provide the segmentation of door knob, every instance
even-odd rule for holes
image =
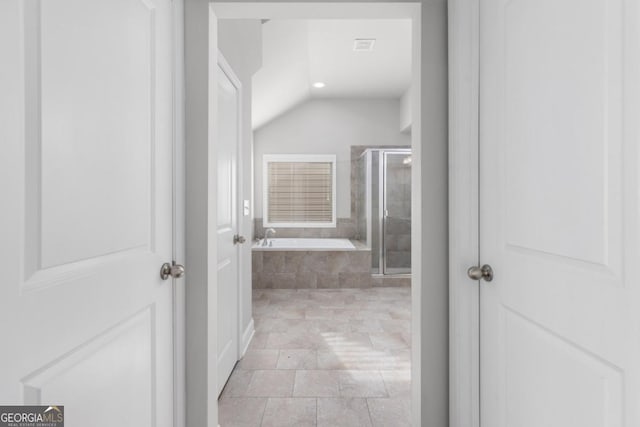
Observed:
[[[246,239],[245,237],[237,234],[233,236],[233,243],[236,244],[241,243],[239,244],[245,243]]]
[[[177,264],[176,265],[175,261],[171,263],[164,263],[161,268],[160,276],[163,280],[167,280],[171,277],[177,279],[183,277],[185,274],[185,269],[183,265]]]
[[[473,280],[480,280],[482,279],[488,282],[492,281],[493,277],[493,271],[490,265],[486,264],[481,267],[475,266],[470,267],[467,272],[468,276]]]

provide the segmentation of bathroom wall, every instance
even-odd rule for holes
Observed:
[[[337,158],[337,208],[338,226],[333,233],[329,229],[312,231],[305,229],[292,229],[279,234],[305,233],[312,237],[353,237],[355,233],[355,222],[352,218],[351,201],[351,146],[386,146],[411,145],[410,136],[400,132],[400,101],[396,99],[327,99],[317,98],[305,102],[260,128],[254,132],[254,202],[256,222],[256,235],[260,235],[260,225],[258,219],[262,217],[262,154],[335,154]],[[349,230],[350,235],[345,235],[344,230]]]

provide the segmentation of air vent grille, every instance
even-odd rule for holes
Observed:
[[[376,39],[355,39],[354,41],[353,50],[357,52],[368,52],[373,51],[374,46],[376,41]]]

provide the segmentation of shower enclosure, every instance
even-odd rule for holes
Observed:
[[[371,248],[372,260],[372,273],[388,275],[397,274],[409,274],[411,270],[411,148],[370,148],[365,150],[356,162],[356,191],[355,204],[356,222],[358,238],[363,241]]]

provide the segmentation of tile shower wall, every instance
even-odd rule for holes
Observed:
[[[362,184],[366,182],[367,165],[364,157],[359,157],[356,161],[352,161],[351,194],[352,205],[351,207],[352,217],[355,217],[356,225],[356,234],[355,239],[366,242],[367,233],[366,224],[366,186]]]
[[[338,218],[336,228],[276,228],[276,238],[344,238],[351,239],[355,238],[356,232],[355,220],[350,218]],[[254,223],[254,236],[260,238],[264,237],[265,231],[262,218],[255,218]]]

